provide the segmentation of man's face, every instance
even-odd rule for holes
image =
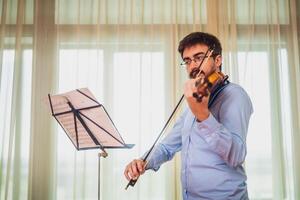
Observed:
[[[189,74],[190,78],[196,78],[192,75],[196,73],[190,73],[195,71],[198,67],[200,64],[202,59],[205,59],[200,69],[200,71],[202,70],[205,74],[209,74],[215,71],[219,71],[221,66],[222,60],[221,56],[219,54],[214,60],[212,57],[206,58],[204,56],[208,49],[208,46],[204,44],[197,44],[190,47],[184,49],[183,54],[183,61],[191,61],[190,63],[186,65],[186,69],[188,74]],[[209,54],[208,52],[207,57]]]

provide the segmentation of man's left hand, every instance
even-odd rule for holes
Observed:
[[[190,79],[185,83],[184,94],[186,99],[191,110],[197,119],[198,121],[202,121],[208,118],[210,113],[209,109],[208,108],[208,104],[209,96],[205,97],[203,97],[201,102],[198,102],[194,96],[193,98],[193,93],[196,92],[197,92],[197,88],[195,86],[196,79]]]

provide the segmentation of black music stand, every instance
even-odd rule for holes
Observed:
[[[97,102],[97,101],[90,91],[86,88],[82,88],[62,94],[50,96],[50,93],[48,96],[49,103],[52,115],[63,129],[77,150],[101,149],[101,151],[98,155],[98,200],[100,200],[100,158],[108,155],[105,149],[112,148],[124,148],[128,149],[133,147],[135,144],[126,144],[118,131],[109,115],[103,105]]]

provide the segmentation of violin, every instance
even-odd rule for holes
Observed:
[[[221,72],[213,72],[207,76],[205,76],[204,72],[201,72],[200,76],[196,79],[198,79],[195,84],[196,88],[197,88],[197,92],[193,93],[193,97],[195,97],[198,102],[201,102],[203,97],[206,97],[211,94],[215,92],[217,88],[218,88],[223,85],[224,85],[228,78],[228,75],[225,75]]]

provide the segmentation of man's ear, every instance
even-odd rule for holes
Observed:
[[[222,64],[222,56],[221,55],[217,55],[214,60],[216,66],[220,67]]]

